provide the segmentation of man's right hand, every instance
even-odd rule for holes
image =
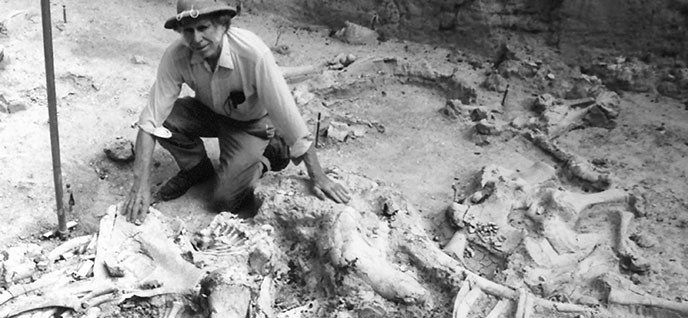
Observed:
[[[151,194],[150,187],[146,184],[136,184],[136,181],[126,198],[122,211],[121,210],[122,215],[126,216],[127,221],[139,225],[143,223],[148,214],[151,201]]]

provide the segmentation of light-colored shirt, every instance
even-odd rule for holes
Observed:
[[[179,96],[183,83],[187,84],[195,93],[194,97],[216,113],[240,121],[247,121],[261,118],[267,114],[272,121],[278,134],[283,137],[289,146],[291,158],[298,158],[308,150],[312,142],[312,137],[297,107],[284,77],[269,47],[256,35],[250,31],[231,26],[223,37],[222,49],[214,72],[200,54],[195,54],[180,38],[167,48],[158,67],[156,79],[150,91],[148,104],[141,113],[137,124],[142,130],[160,137],[160,131],[167,131],[161,126],[171,112],[175,101]],[[228,101],[230,93],[236,91],[242,91],[247,99],[244,103],[232,107]]]

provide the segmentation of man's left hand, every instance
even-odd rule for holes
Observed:
[[[348,203],[351,198],[347,189],[341,185],[331,180],[330,178],[323,174],[319,176],[312,179],[313,183],[313,189],[314,193],[319,199],[324,200],[329,197],[329,198],[338,203]]]

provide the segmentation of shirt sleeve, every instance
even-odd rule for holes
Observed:
[[[271,52],[268,51],[263,53],[262,57],[257,61],[256,68],[256,88],[258,95],[267,111],[280,136],[284,138],[290,148],[290,152],[292,159],[298,158],[305,154],[313,142],[313,138],[306,125],[305,122],[298,109],[284,77],[280,69],[277,65]]]
[[[165,136],[161,135],[160,131],[168,131],[161,126],[171,112],[175,102],[180,93],[183,81],[179,67],[175,64],[174,51],[171,47],[165,53],[162,58],[157,70],[156,79],[149,92],[148,104],[143,109],[136,124],[139,128],[148,133],[164,138]]]

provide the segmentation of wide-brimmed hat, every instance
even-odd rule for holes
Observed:
[[[177,25],[182,19],[189,18],[194,19],[211,13],[224,12],[233,17],[236,15],[236,11],[235,7],[228,5],[225,0],[178,0],[177,5],[177,15],[170,18],[165,22],[164,27],[167,29],[175,29]]]

